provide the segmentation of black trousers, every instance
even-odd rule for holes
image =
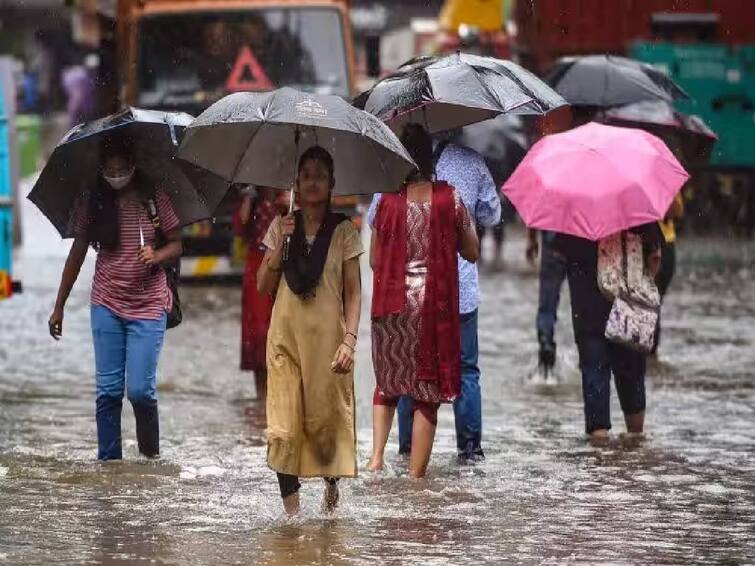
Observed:
[[[287,474],[277,473],[278,482],[282,498],[285,498],[298,492],[301,487],[298,477]],[[331,485],[335,485],[338,481],[338,478],[324,478],[325,482]]]
[[[658,273],[655,280],[662,300],[664,298],[673,279],[676,269],[676,254],[675,243],[664,243],[662,247],[662,252],[661,265]],[[652,351],[655,353],[659,347],[661,336],[661,316],[659,316],[656,330],[654,347]]]

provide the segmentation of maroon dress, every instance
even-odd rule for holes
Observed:
[[[372,343],[373,359],[378,391],[384,398],[394,398],[406,395],[419,402],[432,403],[452,402],[453,398],[446,398],[442,393],[439,381],[424,380],[418,379],[418,351],[423,325],[423,309],[428,268],[430,238],[431,202],[421,203],[408,201],[407,205],[406,244],[406,306],[400,313],[374,318],[372,324]],[[471,223],[469,213],[458,195],[454,191],[457,231],[460,235]]]
[[[259,199],[254,203],[250,220],[246,226],[242,225],[238,213],[234,219],[237,233],[245,238],[248,244],[242,291],[242,310],[241,355],[240,366],[242,370],[257,371],[266,369],[266,345],[273,304],[273,298],[269,295],[259,293],[257,289],[257,272],[264,258],[265,249],[261,241],[278,212],[276,204],[270,201]]]

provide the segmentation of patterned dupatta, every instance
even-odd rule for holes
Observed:
[[[418,380],[440,381],[441,394],[448,399],[458,396],[460,389],[460,341],[458,267],[457,258],[458,242],[455,199],[453,188],[444,182],[435,182],[433,186],[430,223],[428,269],[425,286],[425,297],[422,309],[422,332],[419,338],[418,365]],[[405,188],[397,194],[384,194],[381,199],[375,222],[377,237],[373,291],[372,318],[401,313],[406,306],[407,197]]]

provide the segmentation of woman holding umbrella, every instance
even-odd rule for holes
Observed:
[[[325,507],[331,511],[338,502],[337,478],[357,475],[353,370],[361,301],[358,257],[363,253],[359,233],[345,217],[329,212],[331,195],[371,194],[394,190],[416,166],[392,131],[375,117],[356,108],[337,96],[306,93],[285,87],[268,93],[233,93],[210,107],[189,127],[178,155],[233,182],[288,189],[293,176],[301,210],[273,222],[263,242],[267,249],[257,276],[259,291],[276,296],[267,341],[267,413],[268,465],[277,473],[285,510],[291,515],[299,511],[299,477],[326,478]]]
[[[268,390],[267,405],[268,465],[276,472],[286,513],[293,515],[299,511],[299,477],[322,477],[326,483],[323,505],[326,510],[333,510],[339,501],[338,478],[356,476],[356,450],[353,372],[361,305],[361,289],[359,259],[363,252],[359,234],[353,224],[343,215],[330,212],[329,203],[336,182],[332,157],[323,147],[313,146],[304,152],[299,161],[296,188],[301,210],[273,222],[263,242],[267,249],[258,273],[258,291],[275,296],[267,346]]]
[[[165,271],[158,267],[182,255],[182,246],[178,229],[179,221],[167,196],[150,185],[136,171],[133,147],[125,135],[111,134],[103,139],[100,146],[101,175],[88,199],[81,202],[74,216],[74,241],[64,268],[55,306],[49,321],[50,334],[58,341],[62,336],[65,303],[78,275],[90,244],[98,251],[91,296],[91,318],[96,366],[98,458],[102,460],[121,459],[121,413],[124,388],[134,410],[139,451],[147,457],[159,455],[159,429],[156,390],[156,368],[173,299],[167,283]],[[159,229],[164,245],[158,247]]]
[[[573,327],[580,360],[586,433],[594,440],[606,439],[611,428],[610,407],[610,381],[613,374],[628,433],[643,433],[646,406],[645,389],[646,355],[650,349],[646,337],[652,334],[655,323],[650,311],[657,313],[660,301],[650,279],[656,275],[660,264],[662,236],[657,221],[665,216],[673,200],[689,176],[662,140],[643,131],[602,125],[593,122],[570,131],[545,137],[533,147],[503,188],[529,227],[558,232],[554,246],[565,258],[571,297]],[[616,260],[614,265],[621,265],[614,290],[605,286],[602,271],[600,288],[598,281],[599,242],[619,235],[622,243],[617,254],[601,251],[601,257]],[[633,232],[642,242],[631,255],[624,247],[628,232]],[[629,268],[629,255],[639,261],[632,261],[633,269]]]

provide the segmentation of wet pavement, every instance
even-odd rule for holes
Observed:
[[[283,518],[275,478],[265,465],[264,410],[254,398],[252,377],[238,372],[240,289],[232,287],[185,287],[186,323],[168,333],[159,375],[162,451],[160,461],[145,461],[137,455],[131,406],[124,404],[125,461],[106,464],[96,462],[93,361],[88,316],[88,289],[93,263],[91,256],[67,306],[63,341],[54,343],[45,329],[63,262],[62,251],[34,219],[26,220],[27,242],[19,260],[26,291],[0,306],[0,564],[367,564],[375,562],[440,564],[577,563],[747,564],[755,562],[755,320],[752,244],[739,242],[712,244],[691,240],[681,244],[679,273],[665,307],[666,322],[662,354],[649,370],[647,438],[641,441],[620,437],[624,429],[614,394],[614,439],[606,447],[592,447],[584,441],[580,387],[567,300],[563,301],[558,335],[560,384],[550,387],[528,380],[537,358],[533,331],[537,280],[524,264],[522,235],[508,242],[506,270],[483,275],[484,304],[480,314],[481,367],[483,372],[486,463],[472,467],[456,466],[452,411],[442,408],[435,452],[426,480],[410,480],[392,435],[387,471],[376,475],[364,471],[371,444],[370,403],[373,384],[367,320],[363,319],[358,356],[359,479],[342,482],[342,506],[332,518],[320,513],[321,482],[307,481],[302,492],[304,514],[294,521]]]

